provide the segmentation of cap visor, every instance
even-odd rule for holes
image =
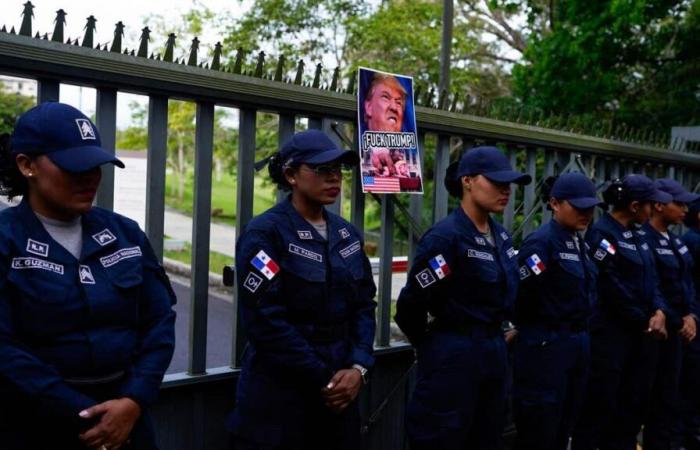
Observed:
[[[495,182],[502,183],[514,183],[518,184],[523,185],[529,184],[532,180],[530,175],[515,171],[511,170],[504,171],[499,171],[481,174],[488,179]]]
[[[61,150],[46,154],[54,163],[62,169],[71,172],[83,172],[88,171],[107,163],[111,163],[121,168],[125,167],[123,162],[100,147],[94,146],[85,146],[74,148]]]
[[[359,161],[359,156],[354,152],[342,149],[337,149],[337,148],[321,152],[304,159],[299,162],[310,164],[323,164],[335,161],[338,161],[345,164],[356,165]]]
[[[566,199],[567,203],[568,202],[577,209],[587,209],[604,204],[604,202],[594,197],[583,197],[579,198]]]
[[[669,194],[665,192],[658,190],[657,191],[642,200],[644,200],[661,203],[665,204],[669,203],[673,201],[673,197]]]
[[[700,198],[700,194],[698,194],[687,192],[685,192],[675,197],[674,196],[673,200],[678,202],[687,203],[691,203],[699,199]]]

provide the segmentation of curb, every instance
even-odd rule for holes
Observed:
[[[167,273],[170,273],[187,278],[190,278],[192,273],[190,265],[179,261],[167,258],[163,258],[163,265]],[[209,272],[208,277],[208,285],[211,287],[225,287],[223,283],[223,276],[215,273]]]

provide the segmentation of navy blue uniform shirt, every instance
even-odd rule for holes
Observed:
[[[620,320],[635,328],[646,329],[650,318],[657,309],[668,310],[659,288],[659,283],[651,248],[636,231],[627,229],[606,212],[588,231],[585,238],[590,248],[591,256],[599,267],[598,286],[598,306],[596,310],[605,316]]]
[[[695,285],[695,303],[696,307],[700,306],[700,289],[698,288],[700,285],[700,261],[697,260],[700,258],[700,231],[696,228],[690,228],[682,237],[682,241],[687,245],[694,262],[692,271],[692,275]]]
[[[19,206],[0,211],[0,390],[23,394],[35,399],[58,415],[74,419],[81,410],[94,405],[96,401],[75,390],[65,380],[69,378],[99,377],[121,371],[125,372],[119,393],[145,406],[155,400],[174,348],[174,293],[144,234],[134,221],[99,208],[94,208],[82,216],[83,246],[79,261],[51,238],[25,200]]]
[[[428,327],[428,313],[434,318],[434,325],[442,329],[459,328],[472,325],[500,326],[501,322],[510,318],[512,312],[518,284],[518,271],[516,254],[509,235],[501,225],[489,218],[489,224],[495,243],[494,247],[487,241],[459,206],[447,217],[430,228],[420,240],[408,277],[406,286],[402,289],[397,305],[396,322],[412,343],[417,346],[424,337]]]
[[[566,230],[556,220],[551,220],[526,237],[518,253],[520,281],[516,303],[515,321],[517,325],[547,325],[568,324],[585,328],[588,323],[597,294],[596,290],[597,268],[588,255],[587,244],[581,239],[576,240],[574,234]]]
[[[363,250],[363,241],[359,233],[351,224],[335,214],[326,213],[328,240],[323,239],[314,228],[295,209],[288,198],[252,220],[237,243],[236,262],[240,301],[240,309],[250,343],[246,361],[258,361],[267,372],[293,376],[321,387],[330,381],[335,371],[358,364],[366,368],[373,367],[373,345],[375,329],[374,300],[376,290],[369,261]]]

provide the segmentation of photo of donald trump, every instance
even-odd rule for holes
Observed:
[[[358,96],[358,117],[360,136],[364,192],[422,192],[420,166],[416,142],[416,129],[412,95],[412,78],[360,68],[360,88]]]

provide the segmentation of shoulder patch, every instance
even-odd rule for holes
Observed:
[[[415,277],[421,287],[425,288],[437,281],[430,270],[427,268],[419,272],[415,276]]]
[[[249,272],[246,278],[243,283],[244,287],[252,293],[255,293],[262,283],[263,281],[262,277],[259,276],[253,272]]]
[[[36,255],[44,257],[48,257],[49,249],[49,244],[43,243],[32,239],[28,239],[26,249],[27,252],[32,253]]]
[[[608,255],[608,252],[603,250],[604,249],[597,249],[594,254],[593,257],[598,260],[601,261]]]
[[[268,280],[272,280],[276,275],[280,269],[277,263],[273,260],[262,250],[260,250],[251,261],[251,264],[263,274]]]
[[[341,239],[347,239],[349,236],[350,238],[350,232],[346,229],[348,228],[342,228],[338,230],[341,237]]]
[[[452,272],[441,253],[428,261],[429,264],[439,279],[445,278],[447,276]]]
[[[519,272],[520,280],[524,280],[525,279],[531,275],[531,273],[527,266],[525,265],[524,265],[519,268]]]
[[[291,243],[289,243],[288,250],[290,253],[295,254],[299,256],[319,262],[323,262],[323,256],[320,254]]]
[[[599,245],[603,250],[612,255],[615,255],[616,251],[616,250],[615,246],[605,239],[602,239]]]
[[[533,254],[525,260],[527,267],[536,275],[540,274],[546,270],[545,264],[541,260],[537,254]]]
[[[473,249],[468,249],[467,255],[469,258],[473,258],[490,261],[495,261],[494,257],[491,253],[482,251],[478,251]]]

